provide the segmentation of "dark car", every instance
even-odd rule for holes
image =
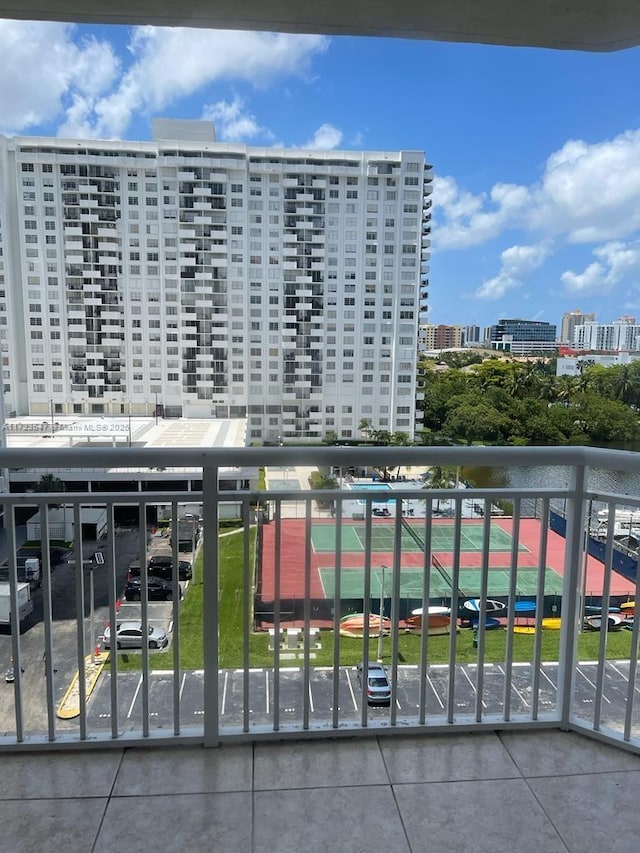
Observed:
[[[161,578],[150,575],[147,579],[147,598],[150,600],[171,600],[174,596],[174,589],[171,583]],[[124,594],[127,601],[139,601],[142,597],[142,583],[141,578],[129,578],[125,587]]]
[[[166,580],[172,580],[173,576],[173,566],[172,557],[163,555],[150,558],[148,566],[148,572],[156,577],[162,578]],[[178,560],[178,576],[180,581],[192,580],[192,566],[190,562],[185,560]],[[129,565],[128,573],[130,578],[139,578],[141,573],[140,562],[136,560]]]
[[[369,662],[366,677],[366,688],[367,703],[370,705],[382,704],[389,705],[391,701],[391,690],[385,670],[383,666],[376,662]],[[361,661],[356,667],[359,684],[362,686],[364,665]]]
[[[167,579],[171,579],[173,575],[173,560],[171,556],[165,556],[164,555],[149,558],[148,570],[155,575]],[[190,562],[185,560],[178,560],[178,576],[180,581],[191,580],[192,576],[192,566]]]

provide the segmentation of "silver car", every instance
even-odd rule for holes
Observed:
[[[391,690],[384,667],[380,664],[376,662],[369,662],[365,687],[368,705],[384,704],[387,705],[391,703]],[[362,661],[356,667],[358,679],[362,687],[364,665]]]
[[[129,621],[116,623],[116,649],[132,648],[141,649],[143,645],[143,627],[141,621]],[[148,649],[164,649],[168,644],[168,637],[166,631],[160,628],[148,626]],[[109,626],[104,630],[103,643],[105,649],[111,649],[111,632]]]

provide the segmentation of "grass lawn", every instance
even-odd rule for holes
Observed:
[[[240,592],[243,584],[243,537],[241,531],[220,537],[220,620],[219,659],[221,668],[238,668],[242,666],[243,597]],[[203,612],[202,559],[201,554],[194,563],[194,575],[180,609],[180,664],[182,669],[203,669]],[[274,653],[268,650],[268,634],[250,634],[250,666],[273,666]],[[485,632],[485,661],[500,662],[505,661],[507,634],[503,629]],[[399,663],[419,664],[421,636],[409,634],[399,634]],[[631,631],[618,631],[609,634],[607,640],[607,658],[630,658]],[[477,649],[473,648],[473,632],[464,628],[457,635],[457,663],[477,662]],[[431,636],[428,641],[429,664],[449,662],[449,636]],[[362,640],[340,637],[340,662],[345,665],[355,665],[362,657]],[[333,665],[334,633],[322,630],[320,634],[321,649],[316,650],[312,665],[329,666]],[[598,658],[600,638],[599,632],[583,632],[579,638],[579,660],[594,660]],[[521,662],[532,661],[535,636],[515,634],[513,638],[513,660]],[[560,632],[548,630],[542,633],[542,661],[558,660]],[[173,669],[173,652],[170,646],[166,651],[151,655],[153,669]],[[125,670],[140,669],[141,654],[120,654],[119,668]],[[383,659],[386,664],[391,664],[391,638],[383,638]],[[377,657],[377,636],[370,639],[369,655],[372,660]],[[252,531],[251,558],[255,552],[255,531]],[[300,664],[283,660],[282,666]]]

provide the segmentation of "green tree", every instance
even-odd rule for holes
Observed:
[[[429,472],[429,478],[423,487],[425,489],[434,489],[439,490],[452,488],[456,481],[456,475],[452,469],[445,466],[433,466]],[[436,500],[436,507],[439,512],[440,509],[441,497]]]
[[[364,437],[364,441],[365,445],[372,432],[373,425],[371,419],[362,417],[358,425],[358,431],[362,433]]]
[[[35,491],[40,493],[51,492],[64,492],[64,482],[59,478],[52,474],[46,474],[42,475],[35,487]]]
[[[447,434],[465,441],[469,444],[476,442],[491,444],[504,444],[508,436],[514,432],[511,419],[503,414],[483,399],[468,395],[459,401],[459,405],[451,406],[444,424],[443,429]]]

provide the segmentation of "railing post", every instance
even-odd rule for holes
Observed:
[[[573,469],[566,514],[566,529],[561,631],[559,657],[557,695],[559,721],[563,730],[569,730],[570,723],[577,654],[577,639],[579,622],[581,615],[579,604],[582,565],[581,550],[583,541],[584,515],[585,466],[577,465]]]
[[[204,746],[211,747],[219,745],[219,706],[218,701],[219,667],[218,653],[219,641],[218,635],[219,629],[219,569],[218,466],[205,465],[203,469],[203,545],[202,549],[203,561],[202,577],[203,589],[203,621],[204,701]]]

